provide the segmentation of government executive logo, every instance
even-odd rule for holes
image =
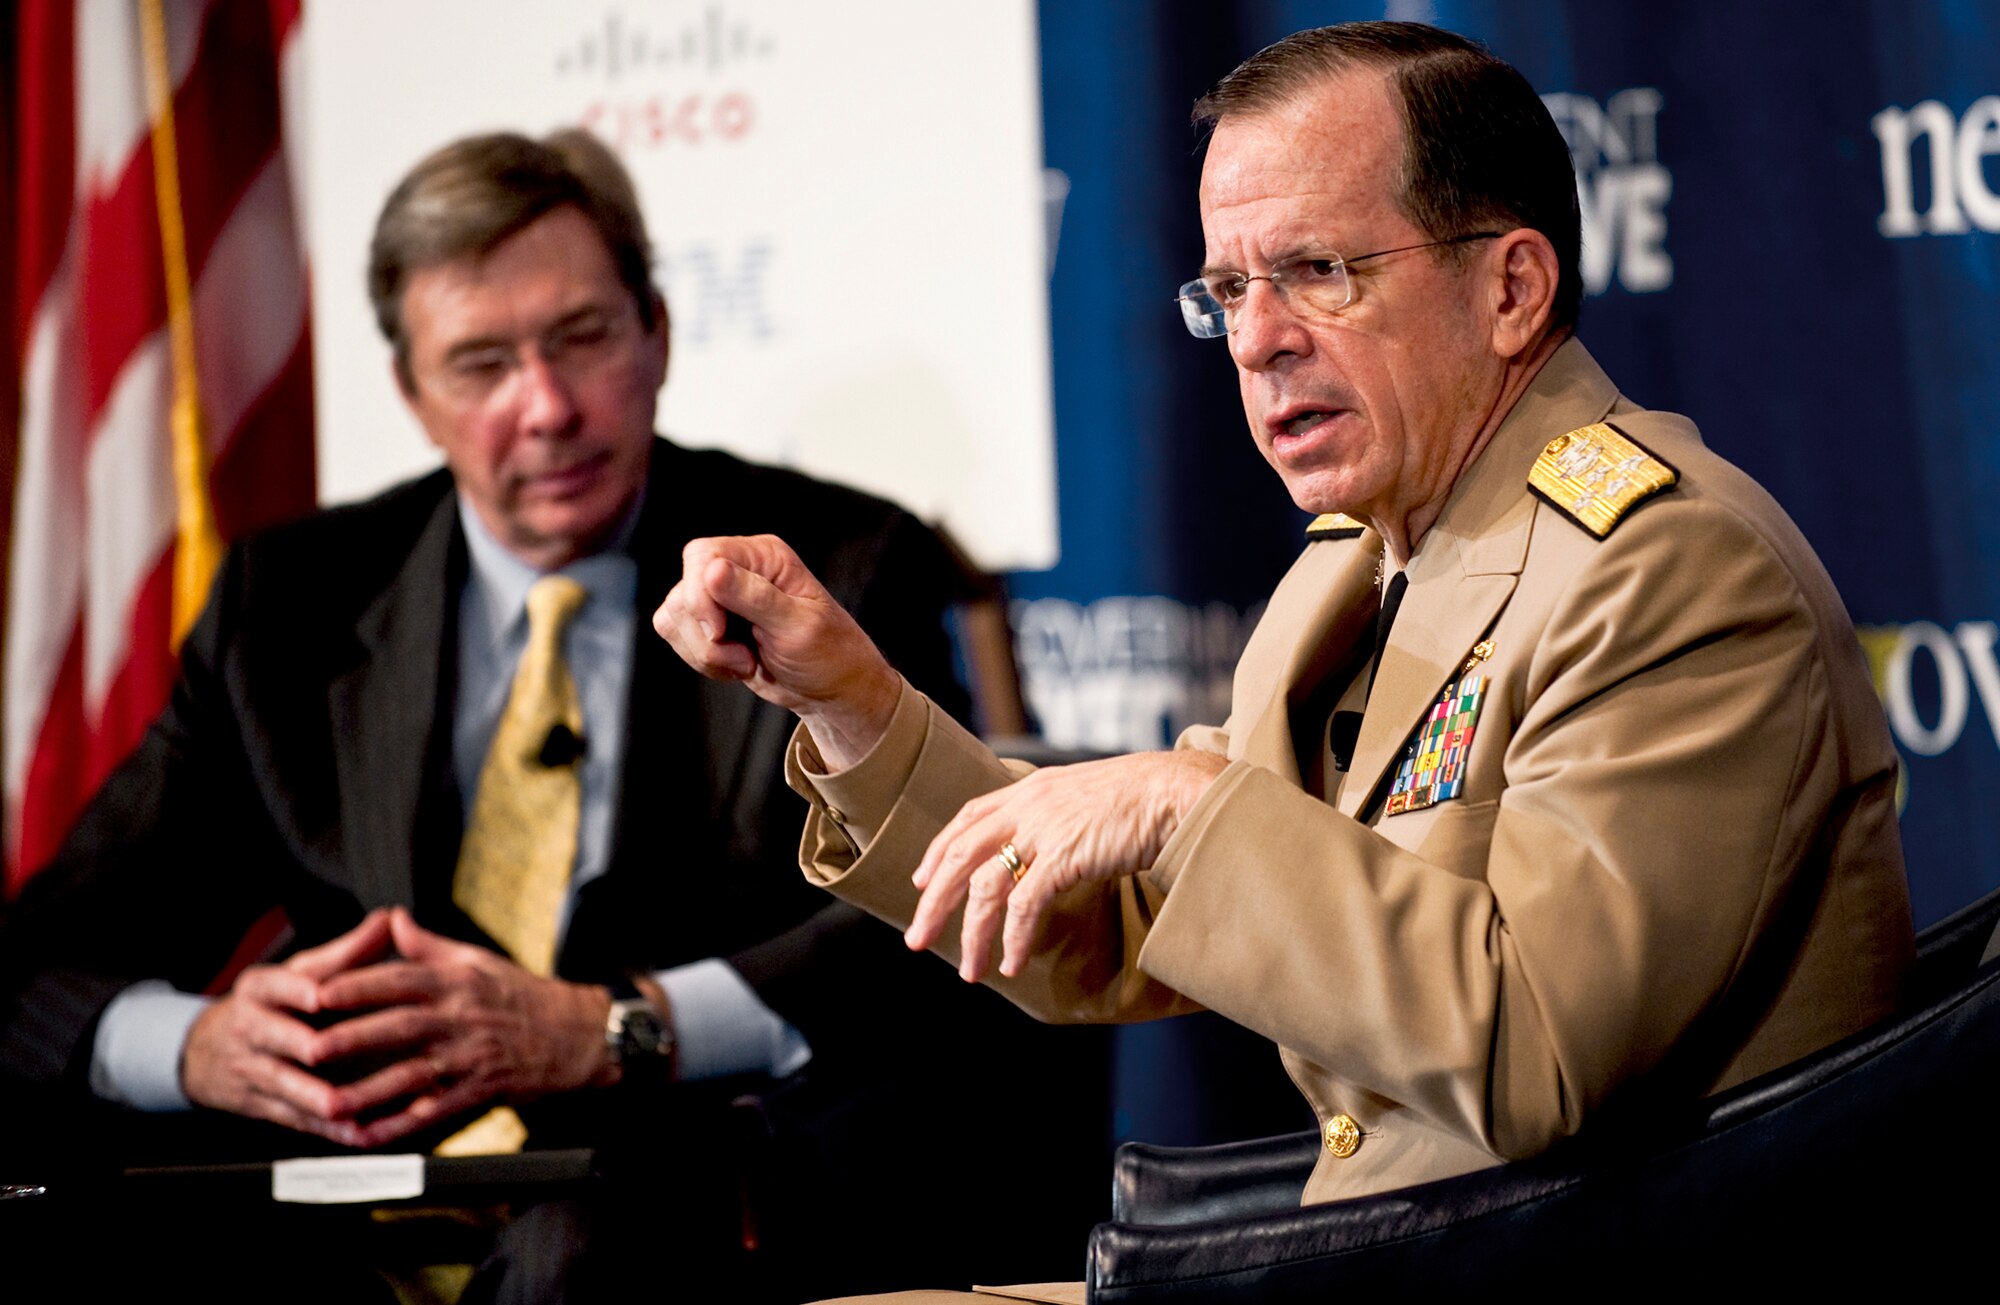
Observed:
[[[1011,608],[1024,695],[1045,739],[1054,746],[1118,752],[1167,747],[1188,725],[1221,723],[1228,715],[1233,668],[1264,605],[1242,612],[1219,601],[1199,607],[1161,596],[1113,596],[1082,604],[1058,598],[1015,601]]]
[[[1884,206],[1878,220],[1879,233],[1890,238],[2000,231],[2000,198],[1988,181],[1986,159],[2000,153],[2000,94],[1977,99],[1959,116],[1938,100],[1926,100],[1906,109],[1891,106],[1874,115],[1869,124],[1880,145]],[[1924,207],[1918,210],[1920,182]]]
[[[1672,175],[1659,158],[1658,122],[1664,99],[1655,87],[1632,87],[1614,93],[1601,104],[1587,95],[1560,92],[1541,97],[1569,145],[1577,176],[1582,230],[1581,272],[1586,294],[1603,294],[1615,283],[1630,294],[1665,291],[1672,284],[1673,262],[1667,250],[1667,206],[1672,194]]]
[[[1995,745],[2000,746],[2000,628],[1994,621],[1963,621],[1948,629],[1926,619],[1899,625],[1863,625],[1856,629],[1897,747],[1917,757],[1936,757],[1956,747],[1963,739],[1980,737],[1980,731],[1972,727],[1975,697]],[[1899,807],[1906,801],[1910,767],[1904,765]]]

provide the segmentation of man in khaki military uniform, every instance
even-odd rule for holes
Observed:
[[[991,978],[1046,1019],[1138,1019],[1205,1005],[1272,1038],[1321,1119],[1326,1143],[1307,1201],[1373,1193],[1536,1153],[1614,1100],[1689,1099],[1775,1068],[1889,1013],[1912,948],[1894,805],[1895,757],[1847,616],[1819,562],[1777,505],[1677,417],[1637,410],[1572,338],[1579,292],[1574,179],[1561,137],[1520,75],[1457,37],[1414,25],[1369,23],[1299,34],[1253,57],[1197,107],[1213,127],[1201,189],[1206,265],[1182,301],[1195,334],[1227,336],[1254,439],[1302,507],[1323,515],[1241,659],[1229,723],[1190,731],[1174,750],[1026,774],[998,760],[902,682],[776,539],[697,540],[656,624],[688,661],[800,714],[788,774],[814,804],[802,851],[807,876],[956,960],[966,978]],[[722,640],[728,612],[750,620],[755,646]]]

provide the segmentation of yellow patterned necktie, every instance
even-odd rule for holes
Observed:
[[[561,635],[588,595],[574,579],[554,574],[535,581],[527,593],[528,640],[479,779],[477,793],[461,846],[453,886],[453,901],[524,968],[541,977],[553,974],[558,925],[576,854],[581,802],[579,758],[545,754],[552,730],[561,725],[579,740],[584,728],[576,688],[561,652]]]

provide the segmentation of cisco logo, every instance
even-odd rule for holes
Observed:
[[[1975,228],[1987,232],[2000,231],[2000,198],[1988,182],[1985,160],[2000,152],[2000,96],[1985,96],[1974,102],[1959,116],[1937,100],[1927,100],[1907,109],[1889,107],[1876,114],[1869,124],[1880,145],[1884,206],[1877,225],[1883,237],[1963,234]],[[1925,206],[1919,213],[1918,178],[1921,168]]]
[[[610,82],[656,70],[684,74],[721,73],[740,63],[769,59],[777,46],[774,36],[730,15],[723,5],[711,4],[696,19],[659,29],[618,9],[609,10],[599,24],[584,30],[573,43],[555,53],[555,70],[559,76],[578,76]]]
[[[751,137],[760,122],[756,86],[779,72],[773,61],[780,46],[772,33],[736,16],[728,5],[710,4],[678,23],[648,20],[617,6],[554,53],[554,72],[591,96],[578,115],[579,123],[619,150],[699,150],[732,147]]]

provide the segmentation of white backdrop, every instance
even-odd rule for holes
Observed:
[[[471,131],[589,125],[620,151],[638,181],[674,322],[673,353],[661,429],[688,445],[719,446],[873,489],[948,527],[985,567],[1035,570],[1056,561],[1056,533],[1037,53],[1033,0],[939,3],[935,0],[626,0],[587,6],[532,0],[341,0],[308,5],[303,96],[323,499],[355,499],[438,461],[397,398],[362,289],[368,232],[393,181],[433,147]]]

